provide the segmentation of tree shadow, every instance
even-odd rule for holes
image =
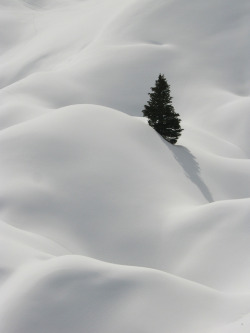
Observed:
[[[169,149],[171,150],[176,160],[184,170],[185,174],[198,188],[208,202],[213,202],[214,200],[207,186],[204,182],[200,176],[200,168],[198,163],[195,157],[186,147],[182,146],[174,146],[170,144],[168,144]]]

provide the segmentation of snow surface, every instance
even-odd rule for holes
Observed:
[[[250,116],[250,67],[249,62],[250,4],[248,0],[212,0],[208,2],[195,0],[0,0],[0,169],[0,333],[7,333],[225,333],[250,333],[250,151],[249,138]],[[141,111],[148,98],[147,94],[159,73],[164,73],[170,83],[175,108],[182,120],[183,134],[176,146],[166,143],[141,117]]]

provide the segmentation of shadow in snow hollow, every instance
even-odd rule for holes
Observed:
[[[169,149],[171,150],[175,158],[180,165],[183,169],[187,177],[196,185],[203,195],[208,202],[212,202],[214,201],[212,196],[207,186],[204,182],[200,176],[200,168],[198,162],[197,162],[195,157],[186,147],[182,146],[174,146],[170,144],[168,144]]]

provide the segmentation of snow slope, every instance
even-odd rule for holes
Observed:
[[[245,333],[250,331],[250,226],[250,154],[248,129],[250,124],[249,35],[250,2],[226,0],[205,2],[191,0],[129,0],[125,1],[105,0],[36,0],[0,0],[0,45],[1,49],[0,74],[0,215],[0,333],[130,332],[189,333]],[[167,143],[140,117],[149,89],[160,72],[165,74],[171,86],[174,106],[182,118],[183,135],[175,147]]]

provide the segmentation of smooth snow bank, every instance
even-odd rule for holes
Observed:
[[[122,263],[154,266],[157,261],[159,236],[169,208],[173,209],[175,206],[205,204],[211,196],[209,190],[199,176],[199,169],[195,170],[194,179],[189,180],[189,174],[185,175],[183,168],[174,153],[182,148],[173,148],[162,140],[150,127],[134,118],[114,110],[98,106],[87,105],[69,107],[51,112],[37,119],[8,128],[1,133],[1,157],[4,174],[1,191],[4,198],[2,205],[2,217],[16,226],[51,237],[71,250],[110,261]]]
[[[205,326],[207,330],[214,327],[215,323],[221,325],[229,320],[230,316],[245,308],[246,304],[250,299],[241,300],[236,296],[229,297],[207,288],[154,270],[107,264],[83,257],[71,256],[66,256],[56,259],[52,259],[40,264],[36,264],[32,267],[26,267],[10,279],[8,287],[9,293],[2,298],[1,303],[5,303],[5,296],[8,302],[4,309],[4,319],[1,331],[13,333],[26,332],[59,332],[66,333],[72,331],[77,332],[136,332],[137,330],[149,333],[153,331],[162,332],[167,328],[168,331],[185,332],[184,327],[188,327],[188,331],[201,331]]]
[[[1,167],[0,180],[0,333],[130,332],[189,333],[249,333],[250,293],[249,230],[250,204],[249,95],[249,0],[224,0],[207,2],[178,0],[96,0],[12,1],[0,0],[0,163]],[[147,93],[160,72],[165,74],[171,85],[174,105],[183,122],[184,132],[176,147],[168,144],[143,121],[138,116],[148,97]]]
[[[187,145],[191,150],[184,146],[173,146],[165,142],[145,122],[112,109],[91,105],[78,105],[47,112],[39,117],[2,130],[0,137],[2,175],[1,184],[2,218],[17,229],[3,224],[2,295],[4,332],[33,332],[35,326],[37,332],[68,332],[72,324],[75,331],[98,332],[102,330],[110,332],[142,329],[147,332],[155,330],[164,332],[167,326],[174,332],[198,330],[205,325],[207,332],[218,325],[226,325],[231,318],[250,310],[250,299],[243,294],[250,291],[249,278],[249,260],[245,255],[249,250],[248,222],[249,218],[249,183],[233,188],[238,176],[249,180],[249,162],[242,157],[240,150],[220,141],[213,153],[202,150],[211,140],[197,131],[196,136],[201,137],[200,144],[194,144],[191,135]],[[97,284],[90,270],[77,265],[58,268],[54,257],[76,254],[118,264],[140,266],[157,269],[174,275],[164,277],[164,282],[158,282],[157,271],[142,270],[138,277],[136,268],[130,268],[133,277],[128,277],[124,266],[117,281],[113,278],[101,279]],[[229,293],[241,293],[238,297],[231,299],[232,307],[227,307]],[[96,262],[97,275],[103,275],[99,271],[104,263]],[[113,265],[111,270],[117,275],[121,267]],[[233,200],[239,190],[244,199]],[[221,171],[225,175],[211,181]],[[229,167],[225,169],[224,159]],[[194,149],[196,157],[190,152]]]
[[[248,161],[244,159],[231,159],[209,154],[209,162],[206,153],[197,153],[198,159],[184,146],[173,146],[165,142],[146,124],[134,118],[114,110],[98,106],[86,105],[68,107],[47,113],[39,118],[8,128],[2,132],[0,139],[3,170],[2,187],[2,217],[11,224],[53,239],[71,251],[113,262],[161,268],[165,262],[164,257],[168,254],[163,250],[165,246],[159,242],[164,228],[170,223],[168,215],[172,210],[206,204],[215,200],[232,199],[240,195],[245,198],[250,196],[250,185],[246,180],[250,170]],[[242,185],[234,187],[241,179]]]

